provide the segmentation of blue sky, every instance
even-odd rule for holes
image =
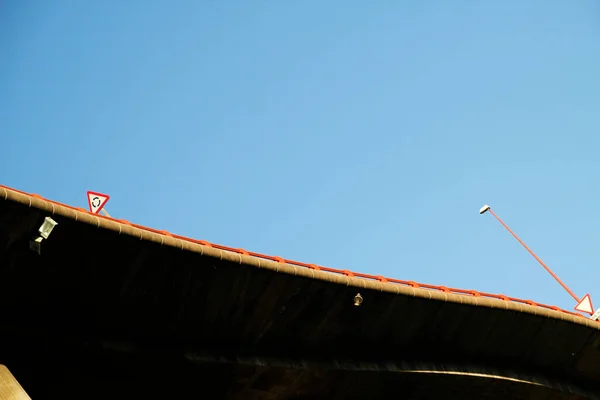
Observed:
[[[527,298],[572,309],[573,301],[490,215],[480,216],[477,210],[487,202],[580,297],[589,292],[600,306],[599,208],[600,142],[600,4],[596,1],[379,1],[154,0],[58,1],[4,2],[0,7],[0,183],[72,205],[85,207],[87,189],[112,195],[106,209],[115,217],[195,238],[337,268]]]

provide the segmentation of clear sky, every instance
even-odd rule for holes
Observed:
[[[199,239],[306,262],[415,281],[506,294],[572,309],[574,302],[490,215],[479,216],[478,209],[487,202],[580,297],[589,291],[600,307],[600,210],[596,205],[600,190],[600,6],[597,0],[464,1],[264,0],[109,0],[99,1],[3,1],[0,10],[0,178],[2,184],[76,206],[87,207],[87,189],[110,194],[107,210],[115,217]]]

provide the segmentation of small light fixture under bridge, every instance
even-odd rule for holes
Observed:
[[[360,306],[363,302],[363,298],[360,293],[357,293],[354,298],[354,306]]]
[[[51,218],[47,216],[44,221],[38,230],[39,234],[34,237],[30,242],[30,249],[38,254],[41,254],[41,244],[42,240],[47,239],[50,235],[53,230],[58,223]]]

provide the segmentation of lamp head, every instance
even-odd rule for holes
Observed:
[[[39,231],[40,236],[45,239],[49,239],[48,238],[54,228],[57,224],[58,223],[51,218],[47,216],[44,220],[43,224],[40,226]]]
[[[354,298],[354,305],[358,307],[359,306],[362,304],[363,300],[363,298],[360,293],[357,293]]]

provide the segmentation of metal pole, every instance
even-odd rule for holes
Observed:
[[[497,216],[491,208],[486,209],[491,212],[491,213],[509,232],[544,268],[578,303],[582,300],[573,293],[559,277],[538,257],[518,236]]]

